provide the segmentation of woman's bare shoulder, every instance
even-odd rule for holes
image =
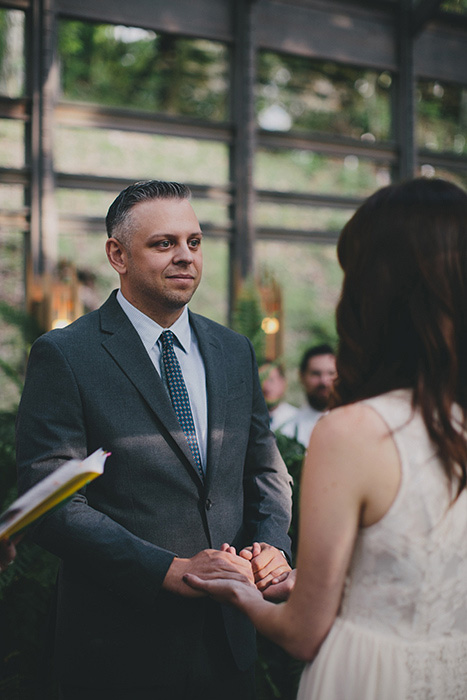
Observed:
[[[373,436],[378,439],[389,435],[389,429],[384,421],[375,410],[368,405],[362,402],[356,402],[345,406],[341,406],[332,410],[319,420],[312,435],[326,439],[335,439],[341,437],[352,441],[355,439],[361,440],[362,433],[369,437]]]

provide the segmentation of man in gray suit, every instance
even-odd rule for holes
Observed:
[[[63,700],[181,700],[254,698],[254,629],[240,613],[200,596],[183,582],[187,571],[215,577],[220,571],[251,581],[272,598],[275,585],[288,575],[291,482],[268,427],[268,415],[259,383],[254,351],[248,339],[186,309],[202,275],[201,231],[184,185],[152,181],[128,186],[111,205],[106,220],[109,237],[105,248],[110,263],[120,276],[120,288],[99,308],[67,327],[44,334],[32,347],[17,423],[17,457],[20,492],[70,458],[84,458],[100,446],[111,452],[103,474],[62,508],[44,518],[33,532],[36,541],[60,557],[55,645],[56,664]],[[180,415],[172,382],[173,363],[186,386],[190,429]],[[170,327],[176,360],[167,365],[165,340]]]

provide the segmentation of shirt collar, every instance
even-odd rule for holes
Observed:
[[[158,340],[161,334],[165,329],[133,305],[127,300],[119,289],[117,293],[117,300],[125,313],[138,333],[148,353]],[[170,328],[176,337],[179,345],[185,353],[189,353],[191,342],[191,330],[189,322],[188,307],[185,305],[181,315]]]

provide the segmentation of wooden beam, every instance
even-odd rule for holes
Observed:
[[[443,13],[436,22],[430,24],[415,38],[414,47],[414,73],[418,77],[457,83],[466,86],[467,82],[466,60],[467,50],[467,17],[462,15],[456,15],[454,19],[449,15]]]
[[[40,275],[44,269],[41,230],[41,102],[41,81],[42,47],[41,39],[42,31],[42,2],[37,2],[32,5],[31,10],[27,17],[26,30],[26,64],[27,68],[26,81],[26,91],[31,96],[30,113],[30,121],[26,124],[25,143],[25,161],[30,170],[30,179],[29,186],[25,188],[25,203],[30,212],[30,233],[26,255],[30,262],[31,268],[34,275]]]
[[[274,132],[259,130],[257,139],[260,147],[267,149],[283,148],[287,149],[306,150],[338,157],[344,157],[348,155],[356,155],[360,157],[387,163],[394,163],[397,159],[396,145],[394,141],[383,143],[375,144],[347,137],[338,136],[332,137],[323,133],[301,132]]]
[[[396,66],[396,56],[393,38],[394,28],[394,6],[364,7],[335,1],[300,3],[291,8],[290,3],[267,0],[259,0],[258,5],[258,47],[315,58],[333,60],[346,63],[390,70],[394,70]]]
[[[229,320],[231,320],[240,284],[254,273],[255,266],[254,259],[255,248],[253,166],[254,155],[256,151],[256,127],[254,105],[254,95],[256,76],[255,0],[237,0],[232,3],[235,40],[232,64],[233,68],[231,98],[231,112],[234,125],[234,136],[230,157],[230,178],[234,193],[234,200],[231,209],[231,218],[233,222],[233,233],[230,252],[229,285]]]
[[[57,104],[55,112],[56,120],[61,124],[81,127],[111,129],[135,132],[194,138],[206,140],[229,142],[232,137],[232,127],[230,123],[215,123],[187,117],[175,117],[130,109],[100,106],[91,104],[77,103],[62,101]]]
[[[363,201],[364,197],[353,197],[335,196],[312,193],[282,192],[266,190],[257,190],[256,195],[258,201],[276,204],[292,206],[320,207],[338,209],[353,209],[360,205]]]
[[[413,37],[419,34],[428,23],[437,16],[440,7],[442,3],[442,0],[418,0],[417,4],[413,6],[410,26],[410,30]]]
[[[287,229],[279,227],[261,227],[257,229],[257,236],[259,240],[276,240],[285,242],[289,241],[309,243],[331,244],[335,245],[341,232],[335,231],[330,231],[298,229]]]
[[[201,37],[215,40],[226,41],[232,40],[232,31],[230,13],[230,2],[223,0],[178,0],[171,2],[164,0],[138,0],[132,3],[125,0],[69,0],[57,0],[57,10],[60,16],[105,23],[119,24],[138,27],[188,36]]]
[[[411,31],[412,5],[410,0],[401,0],[397,38],[398,44],[398,74],[396,84],[396,92],[394,122],[399,148],[399,167],[396,179],[406,179],[414,176],[416,168],[415,127],[415,119],[414,115],[415,107],[415,83],[414,70],[413,39]]]

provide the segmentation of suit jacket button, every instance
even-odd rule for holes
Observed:
[[[206,510],[210,510],[213,504],[211,500],[209,499],[207,499],[205,503],[205,506]]]

